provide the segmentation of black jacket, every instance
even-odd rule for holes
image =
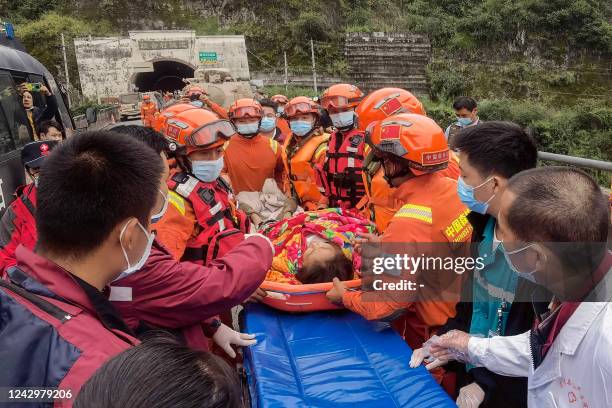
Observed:
[[[457,373],[457,389],[473,382],[477,383],[485,392],[485,398],[481,408],[520,408],[527,407],[527,379],[523,377],[508,377],[499,375],[481,367],[473,368],[467,373],[465,364],[457,363],[447,364],[446,369]],[[518,301],[512,303],[505,327],[505,335],[510,336],[523,333],[531,329],[534,321],[535,313],[542,314],[547,310],[549,302],[534,302]],[[467,279],[463,288],[462,301],[457,304],[455,317],[450,319],[438,330],[439,335],[455,329],[469,333],[473,309],[472,298],[473,279]],[[520,300],[531,299],[549,299],[553,297],[540,286],[526,280],[519,278],[515,297]],[[471,212],[467,217],[473,228],[472,243],[482,242],[484,230],[491,216]],[[477,246],[473,245],[473,250],[477,253]]]

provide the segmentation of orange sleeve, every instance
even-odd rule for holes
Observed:
[[[278,148],[276,152],[276,164],[274,174],[277,184],[281,191],[286,192],[287,190],[287,183],[288,177],[286,173],[286,169],[284,161],[284,151],[283,153],[284,148],[279,144]]]
[[[350,310],[361,315],[368,320],[376,320],[385,318],[400,310],[411,308],[411,303],[392,300],[384,301],[375,301],[371,300],[365,301],[362,300],[363,292],[359,291],[346,291],[342,299],[345,307]]]
[[[176,204],[174,199],[170,199],[167,211],[159,222],[153,225],[157,238],[169,251],[177,262],[182,258],[188,241],[193,235],[195,231],[196,220],[194,211],[190,204],[183,200],[184,207]]]
[[[221,119],[228,119],[228,115],[227,110],[226,110],[222,107],[214,102],[210,99],[208,99],[206,103],[206,104],[210,109],[212,111],[218,115]]]

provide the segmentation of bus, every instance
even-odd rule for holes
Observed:
[[[14,37],[11,24],[0,23],[0,216],[12,200],[16,188],[25,183],[25,175],[20,158],[20,153],[23,146],[35,139],[33,134],[32,125],[29,121],[22,103],[22,97],[17,86],[23,83],[44,84],[55,97],[57,104],[57,110],[52,118],[61,125],[64,138],[72,136],[76,131],[76,127],[68,108],[66,92],[63,88],[59,86],[46,68],[37,60],[25,52],[20,44]],[[36,92],[32,92],[34,100],[34,106],[44,106],[46,102],[44,96]]]

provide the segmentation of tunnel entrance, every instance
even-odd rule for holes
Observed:
[[[183,78],[194,78],[194,69],[188,65],[177,61],[167,60],[153,62],[154,72],[148,72],[138,73],[134,80],[134,86],[140,92],[159,91],[173,91],[182,89],[185,85]]]

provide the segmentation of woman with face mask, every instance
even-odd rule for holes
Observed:
[[[223,256],[225,251],[243,239],[243,233],[248,230],[246,214],[236,209],[231,187],[221,176],[224,165],[224,144],[232,137],[237,137],[235,128],[229,121],[219,118],[213,113],[203,109],[190,109],[177,114],[167,121],[165,136],[175,145],[178,168],[172,171],[168,184],[169,190],[169,212],[155,226],[158,238],[171,252],[176,260],[187,261],[204,264],[214,258]]]
[[[315,167],[323,165],[328,144],[329,134],[321,133],[319,129],[320,114],[318,105],[307,97],[301,96],[293,99],[286,104],[284,113],[290,125],[291,133],[285,140],[284,147],[286,155],[285,162],[294,198],[307,210],[312,210],[326,207],[326,201],[316,183]]]

